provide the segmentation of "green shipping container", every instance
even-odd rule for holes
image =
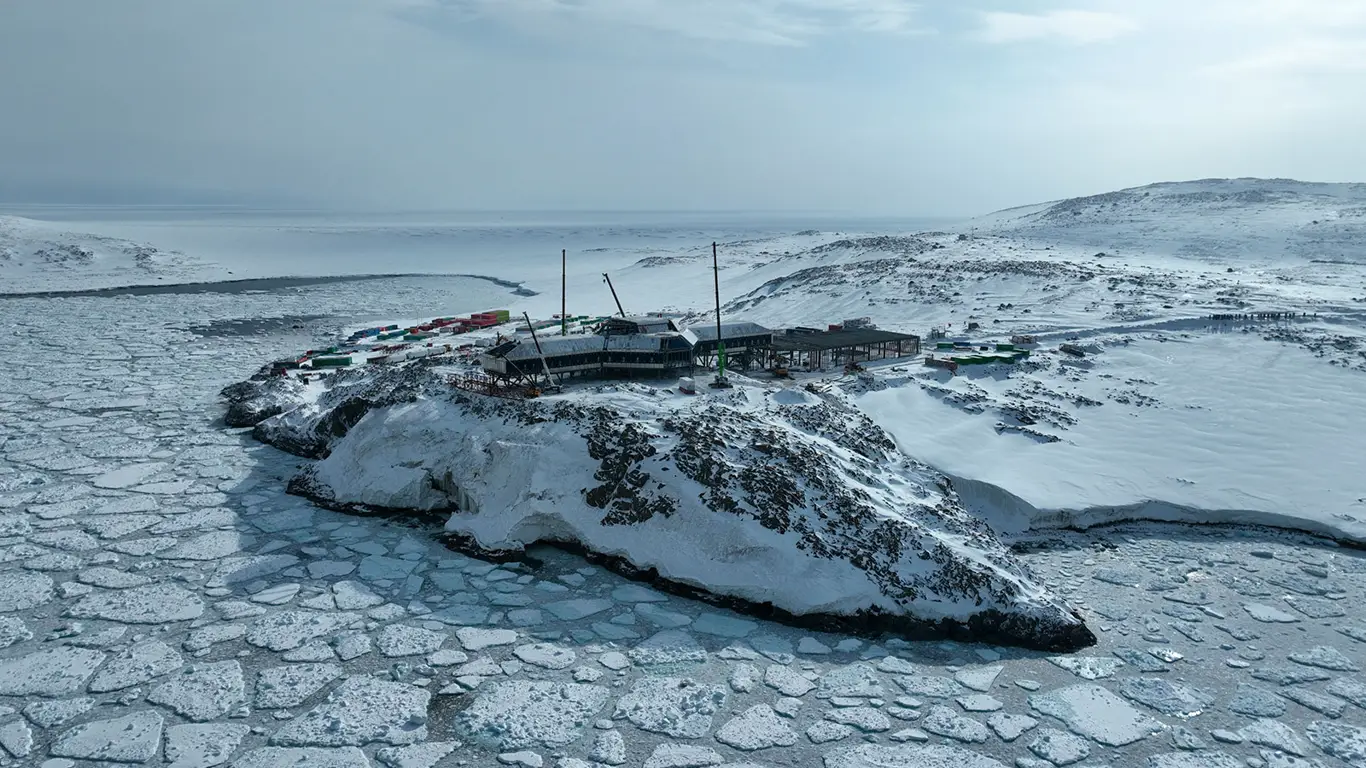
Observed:
[[[995,345],[995,351],[1014,351],[1016,347],[1012,344],[1006,343],[999,343]]]
[[[352,362],[351,357],[336,357],[332,358],[316,358],[312,361],[315,368],[322,367],[341,367],[350,366]]]

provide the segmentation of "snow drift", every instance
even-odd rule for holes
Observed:
[[[65,230],[56,225],[18,217],[0,216],[0,281],[6,293],[121,287],[160,281],[203,280],[216,279],[230,272],[177,251],[168,251],[145,244],[117,238]]]
[[[357,402],[358,381],[338,385],[304,405],[261,422],[256,434],[286,448],[309,446],[308,454],[327,456],[294,481],[293,489],[328,505],[451,512],[446,530],[480,550],[514,552],[537,542],[558,542],[588,550],[669,583],[702,590],[809,623],[896,631],[910,635],[947,635],[1050,649],[1075,649],[1095,642],[1078,616],[1033,580],[988,527],[965,510],[943,475],[899,452],[890,437],[839,394],[742,386],[728,393],[691,398],[641,385],[610,385],[537,401],[515,402],[438,391],[435,374],[415,369],[408,371],[407,396],[374,406],[353,422],[335,417],[337,409]]]
[[[1218,261],[1307,259],[1366,263],[1366,184],[1329,184],[1280,179],[1243,178],[1169,182],[1001,211],[973,220],[975,231],[1017,235],[1051,243],[1086,245],[1099,248]]]

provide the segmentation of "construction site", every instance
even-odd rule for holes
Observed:
[[[458,366],[447,378],[452,387],[481,394],[520,399],[555,391],[581,380],[675,379],[683,393],[697,392],[699,374],[708,374],[704,387],[728,389],[730,374],[788,379],[798,375],[856,374],[872,363],[903,361],[923,355],[920,336],[876,327],[869,317],[855,318],[819,327],[770,328],[750,320],[722,318],[716,244],[712,243],[714,317],[702,322],[657,312],[627,314],[609,274],[602,277],[618,312],[608,316],[569,315],[565,293],[566,255],[562,250],[561,313],[536,321],[526,312],[519,318],[503,308],[457,317],[440,317],[410,326],[393,324],[364,328],[351,333],[343,343],[270,364],[270,374],[311,378],[333,370],[425,360],[425,364]],[[1028,335],[988,344],[945,339],[943,330],[930,331],[933,349],[923,356],[922,365],[955,373],[963,366],[1018,362],[1028,358],[1037,341]]]

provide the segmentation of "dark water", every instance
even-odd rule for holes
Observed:
[[[209,282],[127,286],[110,288],[16,293],[0,293],[0,298],[109,297],[214,293],[223,294],[266,293],[280,290],[329,284],[416,277],[436,277],[443,278],[460,277],[483,280],[511,289],[515,295],[533,296],[537,293],[526,289],[519,283],[481,275],[431,275],[415,273],[300,277],[278,277]]]

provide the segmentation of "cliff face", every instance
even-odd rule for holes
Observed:
[[[386,380],[339,382],[301,406],[261,422],[256,432],[280,448],[323,459],[294,481],[293,489],[330,505],[450,512],[447,530],[480,550],[514,552],[538,541],[559,542],[588,550],[670,582],[799,618],[923,635],[946,634],[1051,649],[1074,649],[1095,641],[1080,619],[1035,581],[984,524],[967,513],[942,474],[900,453],[888,435],[839,395],[749,386],[693,398],[638,385],[613,385],[530,402],[510,402],[443,391],[433,375],[415,369]]]

